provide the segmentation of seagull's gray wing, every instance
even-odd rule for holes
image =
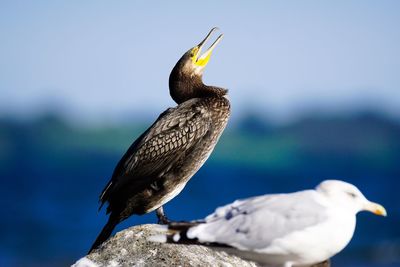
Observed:
[[[201,242],[212,242],[224,244],[235,247],[242,250],[259,250],[268,247],[274,240],[284,237],[289,234],[323,222],[327,217],[324,207],[318,203],[318,193],[313,190],[307,190],[299,192],[288,194],[267,195],[236,201],[233,203],[217,209],[214,213],[207,217],[204,223],[190,229],[188,232],[188,238],[197,238]]]

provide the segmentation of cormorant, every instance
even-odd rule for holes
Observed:
[[[205,85],[202,81],[202,75],[213,50],[223,37],[222,33],[207,50],[204,54],[200,55],[202,48],[216,28],[213,28],[200,44],[187,51],[178,61],[170,74],[169,83],[170,95],[178,105],[163,112],[154,123],[132,144],[116,166],[111,179],[100,196],[101,208],[105,202],[109,203],[107,210],[109,217],[108,221],[90,249],[89,253],[96,248],[108,238],[117,224],[134,214],[141,215],[155,210],[160,224],[169,222],[163,211],[163,205],[179,194],[189,180],[198,170],[210,155],[226,125],[230,114],[230,103],[225,97],[227,90],[219,87]]]

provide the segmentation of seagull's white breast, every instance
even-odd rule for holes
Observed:
[[[287,260],[291,262],[295,265],[310,264],[314,264],[330,258],[342,250],[348,244],[352,237],[355,229],[356,221],[355,215],[348,212],[331,209],[328,214],[329,218],[318,224],[299,231],[293,232],[281,238],[275,240],[267,248],[259,250],[258,252],[273,255],[282,254],[286,255]]]

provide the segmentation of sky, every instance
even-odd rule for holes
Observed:
[[[215,50],[204,74],[204,83],[228,88],[234,117],[247,111],[257,112],[275,120],[289,120],[308,112],[346,112],[366,109],[375,109],[400,118],[400,1],[343,1],[123,1],[0,1],[0,115],[32,116],[50,110],[60,111],[74,120],[105,121],[144,115],[154,117],[167,107],[175,105],[169,95],[168,79],[171,69],[183,53],[198,43],[212,27],[218,26],[225,37]]]

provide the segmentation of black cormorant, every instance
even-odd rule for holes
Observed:
[[[170,75],[169,81],[170,95],[178,105],[163,112],[158,118],[130,147],[117,165],[109,182],[100,196],[101,206],[106,202],[110,203],[106,212],[110,214],[108,221],[95,241],[89,252],[96,248],[108,238],[117,224],[134,214],[141,215],[156,210],[159,223],[167,223],[168,221],[163,211],[163,205],[180,193],[188,181],[198,170],[210,155],[226,125],[230,114],[230,102],[224,97],[228,90],[218,87],[205,85],[202,81],[203,71],[209,60],[213,50],[222,38],[222,33],[204,54],[200,54],[204,45],[216,28],[213,28],[201,43],[187,51],[176,64]]]

